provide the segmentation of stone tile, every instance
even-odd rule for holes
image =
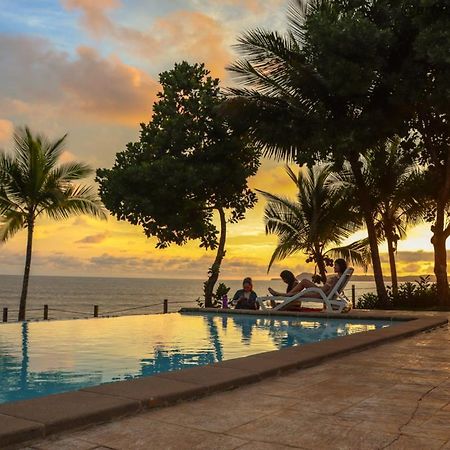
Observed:
[[[389,450],[436,450],[441,449],[444,444],[445,444],[445,440],[432,438],[426,435],[420,436],[416,436],[406,435],[402,434],[394,441],[388,446]]]
[[[387,424],[392,429],[399,430],[409,422],[411,426],[416,426],[426,421],[433,413],[435,409],[422,408],[415,412],[415,405],[397,405],[386,403],[376,403],[361,402],[338,413],[337,416],[351,420],[360,420],[366,422],[373,422],[383,427]]]
[[[100,445],[120,450],[146,450],[153,449],[158,450],[162,449],[166,450],[217,449],[235,449],[247,443],[247,439],[199,430],[161,422],[151,419],[149,413],[98,427],[83,432],[83,438]]]
[[[244,389],[216,395],[193,402],[178,405],[149,413],[148,420],[155,420],[205,430],[217,432],[223,432],[259,417],[287,408],[296,402],[285,398],[261,394],[257,395]]]
[[[396,438],[396,434],[390,433],[382,429],[376,430],[363,430],[356,427],[338,436],[336,436],[332,443],[328,448],[335,450],[378,450],[384,448],[390,448],[389,444]]]
[[[291,446],[286,446],[279,444],[260,442],[253,441],[249,443],[242,446],[237,449],[240,450],[288,450],[294,448],[299,448],[301,449],[303,447]]]
[[[335,448],[333,442],[341,436],[346,434],[356,422],[331,416],[310,413],[301,414],[297,411],[291,410],[286,410],[257,419],[228,431],[228,434],[250,440],[255,440],[290,446],[297,446],[315,449],[330,448]]]
[[[137,400],[145,407],[162,405],[173,401],[187,398],[191,398],[204,392],[204,388],[196,384],[183,382],[157,376],[152,376],[132,380],[105,384],[84,389],[83,391],[99,394],[122,397]]]
[[[307,369],[297,370],[292,373],[283,375],[277,378],[280,382],[290,385],[301,387],[310,386],[326,381],[331,380],[333,376],[328,367],[320,365],[320,366],[313,368]]]
[[[428,436],[437,439],[450,440],[450,411],[442,410],[433,415],[430,415],[428,419],[424,421],[420,424],[409,424],[402,429],[402,432],[409,435],[420,436]]]
[[[61,438],[59,437],[55,437],[49,439],[42,443],[35,444],[33,447],[34,449],[45,450],[90,450],[94,448],[97,448],[97,444],[73,437],[65,437]]]
[[[43,436],[44,428],[42,424],[20,418],[13,417],[6,415],[0,414],[0,445],[5,446],[10,445]]]
[[[263,395],[261,394],[287,398],[292,400],[292,392],[300,390],[300,389],[307,390],[309,386],[298,386],[284,382],[281,378],[276,378],[275,380],[269,379],[245,387],[246,393],[252,393],[256,396]]]
[[[311,412],[320,414],[333,415],[338,413],[344,410],[349,407],[349,403],[351,400],[347,401],[337,400],[330,401],[329,397],[321,400],[303,400],[290,407],[290,409],[297,411],[301,414],[307,412]]]
[[[139,403],[134,400],[95,394],[87,392],[77,391],[61,394],[53,395],[46,397],[4,404],[0,405],[0,415],[4,414],[44,424],[46,434],[53,432],[106,420],[115,417],[129,413],[138,411],[139,407]]]

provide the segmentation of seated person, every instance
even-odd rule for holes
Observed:
[[[313,287],[320,289],[327,295],[333,288],[341,276],[347,268],[347,262],[343,259],[336,259],[334,263],[334,269],[335,275],[327,277],[327,281],[323,286],[319,286],[307,279],[303,279],[300,281],[293,281],[291,277],[295,278],[291,271],[283,271],[280,275],[284,282],[288,284],[286,293],[281,293],[276,291],[269,287],[269,292],[274,296],[290,297],[305,289]],[[321,298],[319,293],[312,292],[307,294],[309,298]]]
[[[238,290],[235,294],[233,298],[231,303],[235,305],[235,309],[248,309],[255,310],[259,309],[259,305],[257,301],[257,294],[253,290],[253,285],[252,280],[249,276],[243,280],[243,289]]]

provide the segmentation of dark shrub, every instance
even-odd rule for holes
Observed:
[[[430,281],[430,276],[420,278],[414,282],[406,282],[399,285],[398,295],[394,296],[391,288],[388,288],[388,299],[389,303],[387,308],[383,308],[380,304],[377,294],[373,293],[364,294],[360,298],[355,308],[364,309],[432,309],[436,308],[438,304],[436,284]]]

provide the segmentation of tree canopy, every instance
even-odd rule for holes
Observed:
[[[225,241],[218,238],[219,232],[214,222],[214,209],[219,213],[223,238],[225,231],[225,211],[229,212],[228,221],[235,222],[243,218],[246,210],[256,203],[256,195],[248,188],[247,179],[258,171],[259,163],[259,154],[244,135],[236,133],[220,115],[220,106],[223,100],[220,93],[219,80],[212,78],[203,64],[190,64],[182,62],[159,76],[162,89],[154,106],[152,119],[147,125],[142,123],[139,142],[129,143],[124,151],[117,153],[113,169],[98,169],[97,176],[100,186],[100,194],[106,206],[118,219],[142,226],[146,235],[157,237],[157,247],[163,248],[173,244],[181,245],[192,239],[199,239],[202,247],[213,250],[221,243],[218,253],[220,257],[213,266],[213,274],[217,271],[224,254]]]

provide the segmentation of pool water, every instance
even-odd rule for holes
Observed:
[[[341,319],[280,317],[270,318],[253,315],[225,315],[188,313],[176,314],[134,316],[99,319],[4,324],[0,326],[0,403],[8,402],[75,390],[85,387],[108,382],[150,376],[158,373],[177,370],[255,354],[287,347],[306,344],[388,326],[392,322]]]

